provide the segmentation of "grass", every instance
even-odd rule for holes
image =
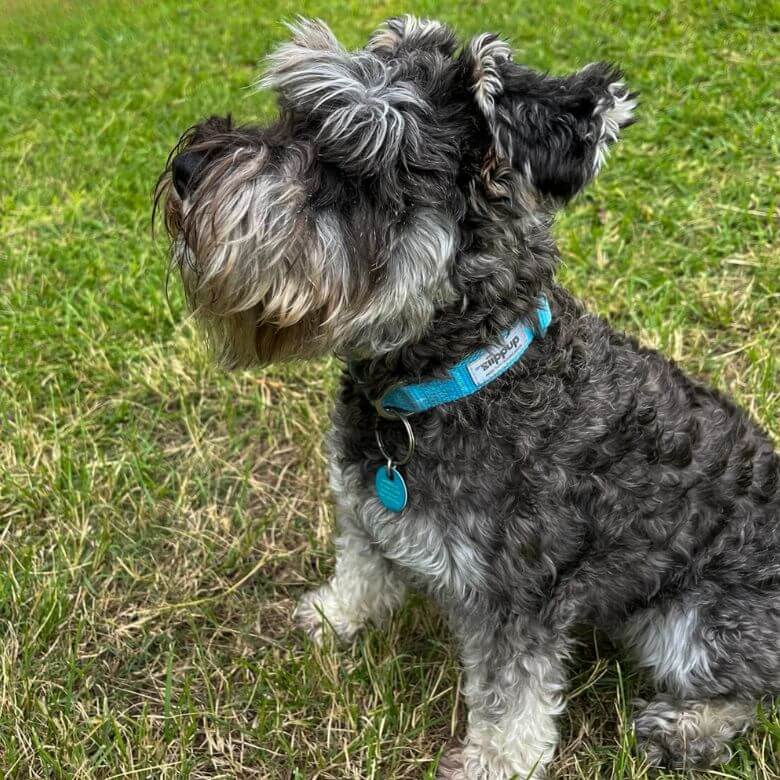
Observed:
[[[0,615],[0,773],[9,778],[211,777],[310,778],[429,778],[444,744],[464,729],[457,664],[441,622],[429,605],[413,600],[385,631],[372,630],[344,651],[318,650],[292,633],[289,615],[296,597],[330,573],[332,520],[320,443],[338,367],[331,362],[225,375],[213,369],[183,315],[181,294],[174,288],[170,310],[164,298],[164,250],[149,237],[150,191],[168,150],[183,129],[203,114],[233,111],[238,117],[268,117],[272,102],[247,90],[261,55],[283,35],[278,20],[300,11],[329,19],[348,45],[358,45],[382,18],[409,8],[384,4],[246,1],[6,2],[0,23]],[[446,19],[465,35],[492,28],[510,35],[523,61],[560,72],[600,58],[619,60],[642,95],[641,117],[600,178],[558,223],[566,283],[598,311],[733,395],[778,439],[780,435],[778,189],[777,7],[770,3],[637,0],[629,5],[555,2],[440,4],[422,0],[412,10]],[[644,778],[650,775],[632,753],[626,703],[645,688],[636,670],[594,636],[575,665],[554,778]],[[780,778],[780,715],[770,708],[716,778]]]

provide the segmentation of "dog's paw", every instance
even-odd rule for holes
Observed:
[[[439,762],[436,777],[437,780],[468,780],[464,764],[464,756],[462,747],[458,746],[447,749]]]
[[[543,768],[535,765],[529,769],[524,770],[516,768],[506,756],[495,755],[490,752],[486,753],[477,746],[467,741],[464,745],[458,745],[447,749],[439,762],[436,776],[436,780],[512,780],[516,779],[525,780],[540,780],[546,776]]]
[[[320,610],[318,611],[316,597],[317,591],[312,591],[306,593],[298,602],[293,612],[293,620],[296,627],[318,645],[322,644],[322,637],[323,633],[322,628],[323,618]]]
[[[727,762],[731,756],[730,750],[722,738],[702,735],[687,737],[677,723],[669,723],[662,725],[658,723],[651,727],[637,725],[637,745],[639,753],[644,756],[652,767],[678,770],[707,769]]]
[[[678,702],[662,697],[650,703],[638,702],[640,709],[634,720],[638,748],[652,766],[686,770],[695,769],[706,769],[726,763],[732,755],[727,741],[746,728],[751,716],[750,704],[742,702],[727,703],[687,702]]]
[[[320,589],[307,592],[299,601],[293,614],[293,619],[297,627],[316,644],[322,646],[325,631],[328,627],[324,602],[328,599],[322,599],[322,592],[327,586]]]
[[[326,584],[319,589],[307,592],[300,600],[293,614],[294,623],[315,643],[321,646],[327,633],[335,635],[337,639],[345,642],[351,640],[360,626],[354,624],[340,602],[330,585]]]

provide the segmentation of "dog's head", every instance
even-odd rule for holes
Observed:
[[[234,126],[230,119],[211,118],[186,132],[172,154],[157,191],[190,307],[207,328],[222,364],[236,366],[334,350],[362,357],[376,357],[422,338],[439,313],[457,307],[467,311],[475,295],[486,305],[501,306],[501,296],[536,295],[552,273],[548,263],[535,267],[522,232],[546,226],[553,211],[577,193],[596,174],[620,128],[629,123],[635,102],[613,67],[598,63],[565,78],[551,77],[512,62],[510,47],[495,35],[481,35],[460,48],[452,32],[437,22],[406,17],[388,21],[359,52],[347,52],[322,22],[301,21],[291,27],[293,38],[270,55],[260,86],[277,90],[280,115],[270,127]]]

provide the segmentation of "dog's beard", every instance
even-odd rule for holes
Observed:
[[[182,200],[171,185],[170,172],[158,189],[158,201],[164,199],[165,226],[172,238],[172,260],[181,277],[188,306],[206,333],[217,361],[225,367],[234,368],[298,357],[312,357],[331,351],[363,357],[382,355],[420,338],[435,315],[436,307],[453,296],[448,274],[457,248],[458,227],[450,214],[436,208],[422,207],[389,221],[385,212],[362,202],[343,215],[333,205],[315,209],[311,204],[319,180],[311,149],[288,148],[283,159],[256,145],[236,149],[210,162],[193,193]]]
[[[226,306],[223,274],[203,279],[203,264],[182,238],[178,243],[176,264],[179,268],[188,305],[195,319],[203,328],[218,364],[230,369],[284,360],[294,357],[315,357],[328,351],[331,345],[332,329],[330,325],[338,316],[344,296],[340,288],[325,284],[318,287],[311,275],[302,278],[291,263],[279,263],[275,273],[258,277],[254,271],[249,272],[242,289],[240,276],[247,263],[240,256],[217,260],[218,264],[229,269],[228,302]],[[250,261],[253,267],[264,263],[265,259],[262,255]],[[300,257],[299,266],[305,261]]]
[[[172,240],[171,258],[181,277],[189,309],[203,327],[218,362],[228,368],[321,354],[330,348],[334,322],[341,321],[349,298],[350,275],[347,255],[336,218],[326,210],[315,217],[306,204],[307,197],[301,173],[302,155],[294,155],[271,173],[266,172],[267,155],[255,149],[234,151],[229,158],[212,164],[192,197],[182,200],[170,184],[170,176],[159,185],[157,199],[165,198],[164,221]]]

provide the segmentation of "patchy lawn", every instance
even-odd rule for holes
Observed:
[[[778,249],[778,108],[777,16],[770,3],[638,0],[630,4],[477,2],[465,4],[272,3],[265,0],[67,2],[10,0],[0,19],[0,742],[0,774],[13,778],[205,777],[314,778],[429,778],[445,742],[463,730],[458,668],[442,624],[430,605],[413,599],[386,630],[371,630],[346,650],[317,650],[291,631],[290,611],[300,592],[327,576],[332,566],[330,505],[320,444],[338,368],[334,361],[225,375],[212,368],[184,317],[181,294],[174,283],[166,303],[164,246],[150,239],[150,191],[178,133],[205,114],[231,111],[240,118],[269,116],[271,99],[248,91],[261,56],[285,35],[278,21],[299,12],[326,18],[347,44],[358,46],[385,16],[407,10],[443,18],[464,35],[493,29],[509,36],[526,62],[561,73],[597,59],[616,59],[642,94],[639,123],[628,131],[600,178],[557,224],[566,283],[598,311],[733,395],[779,440],[780,256]],[[553,775],[558,778],[646,778],[646,769],[632,756],[626,705],[644,686],[638,672],[600,638],[587,639],[574,668],[563,742]],[[780,717],[775,709],[736,748],[734,759],[715,778],[780,778]]]

